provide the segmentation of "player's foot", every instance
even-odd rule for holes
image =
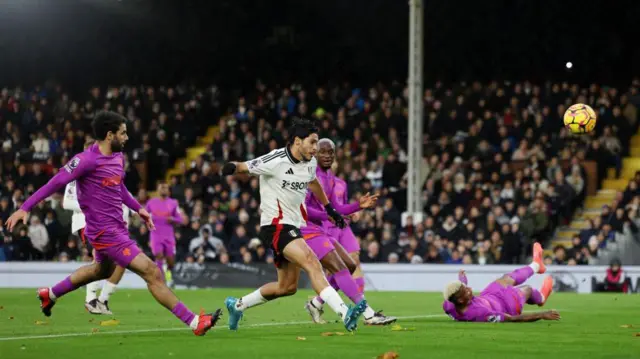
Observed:
[[[364,299],[354,306],[349,308],[343,322],[347,331],[353,331],[357,328],[357,324],[360,317],[363,314],[367,307],[367,301]]]
[[[388,325],[393,323],[397,321],[397,317],[390,316],[386,316],[381,312],[383,311],[378,311],[370,318],[365,318],[364,321],[365,325],[382,326]]]
[[[323,313],[324,313],[323,309],[319,309],[314,306],[311,301],[309,301],[305,304],[305,308],[310,315],[314,323],[319,324],[326,324],[326,322],[322,317]]]
[[[203,336],[211,329],[215,326],[217,322],[220,318],[222,314],[221,309],[217,309],[215,313],[204,314],[203,310],[199,316],[197,328],[192,331],[197,336]]]
[[[238,300],[237,298],[229,297],[225,301],[225,305],[228,309],[229,315],[228,325],[230,330],[237,330],[238,328],[239,322],[243,316],[243,311],[238,310],[236,307]]]
[[[551,294],[553,289],[553,278],[550,276],[548,276],[544,279],[542,287],[540,290],[540,294],[541,293],[544,299],[544,301],[538,306],[543,306],[546,302]]]
[[[42,312],[45,316],[50,317],[51,315],[51,310],[55,304],[55,301],[50,297],[49,290],[48,288],[40,288],[37,293],[37,296],[41,303],[41,308]]]
[[[100,315],[98,314],[103,314],[102,310],[99,308],[98,307],[98,301],[97,299],[93,299],[90,301],[85,303],[85,309],[91,314]]]
[[[540,243],[536,242],[533,246],[533,262],[537,263],[539,265],[539,269],[537,272],[538,274],[542,274],[546,272],[546,267],[543,260],[543,249]]]
[[[113,314],[110,310],[108,305],[108,301],[102,302],[98,300],[97,302],[97,306],[98,308],[101,312],[101,314],[108,315],[113,315]]]

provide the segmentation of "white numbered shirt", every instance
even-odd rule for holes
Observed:
[[[256,159],[246,162],[250,174],[259,175],[260,193],[261,201],[260,205],[261,215],[260,226],[286,224],[300,228],[306,224],[306,208],[304,204],[309,182],[313,181],[316,177],[317,160],[313,158],[308,162],[296,160],[291,154],[289,149],[285,147],[273,151]]]

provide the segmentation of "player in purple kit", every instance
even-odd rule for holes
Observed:
[[[181,223],[185,224],[186,218],[180,212],[177,200],[169,198],[169,186],[165,181],[158,182],[157,191],[160,197],[150,199],[144,208],[151,213],[153,221],[156,227],[150,234],[150,247],[156,264],[162,273],[165,260],[167,265],[167,275],[162,274],[162,278],[166,278],[168,285],[172,287],[171,273],[175,264],[175,260],[176,246],[174,230],[174,224]]]
[[[543,274],[546,270],[542,258],[543,250],[539,243],[535,243],[533,251],[533,261],[530,265],[516,270],[502,277],[485,288],[478,296],[474,296],[471,288],[467,286],[467,281],[464,271],[460,271],[458,280],[448,284],[443,293],[445,300],[443,304],[444,311],[452,318],[457,321],[484,322],[533,322],[541,319],[548,320],[560,320],[560,314],[555,310],[533,313],[522,313],[524,304],[544,306],[552,291],[553,281],[550,276],[546,277],[540,291],[528,286],[515,287],[523,283],[535,273]]]
[[[95,261],[78,269],[68,277],[51,288],[42,288],[38,290],[38,297],[41,303],[41,311],[48,317],[56,301],[64,295],[94,281],[108,278],[113,272],[116,265],[129,269],[146,281],[149,290],[156,300],[192,329],[195,335],[202,336],[215,325],[221,313],[219,309],[213,314],[204,314],[196,315],[185,306],[165,284],[155,263],[143,253],[129,236],[123,217],[122,207],[123,203],[133,211],[139,214],[151,231],[155,228],[150,214],[133,198],[124,185],[124,158],[121,150],[128,138],[125,118],[114,112],[98,112],[92,124],[97,143],[75,156],[46,184],[37,191],[14,213],[6,220],[7,227],[11,232],[19,221],[26,223],[30,210],[43,200],[62,188],[68,183],[75,180],[78,199],[81,208],[86,218],[85,237],[95,249]]]
[[[358,303],[364,296],[364,281],[360,272],[360,276],[355,278],[351,275],[358,270],[358,263],[353,258],[352,252],[359,251],[359,245],[349,226],[341,228],[330,221],[324,207],[311,193],[307,193],[305,203],[307,207],[308,217],[307,226],[300,229],[305,239],[324,267],[328,272],[328,281],[336,289],[342,290],[354,303]],[[361,197],[358,202],[348,203],[346,196],[346,184],[331,172],[331,167],[335,159],[335,144],[329,139],[323,138],[318,143],[318,166],[316,172],[316,176],[335,209],[342,215],[349,216],[363,209],[375,206],[378,196],[367,194]],[[381,311],[376,312],[368,305],[363,315],[365,324],[372,325],[386,325],[395,322],[397,318],[384,316]],[[324,300],[318,296],[305,304],[305,308],[316,323],[326,323],[322,318]]]

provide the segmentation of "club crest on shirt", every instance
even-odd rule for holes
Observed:
[[[255,159],[251,161],[250,161],[248,165],[248,168],[251,169],[257,168],[261,162],[260,159]]]
[[[76,157],[73,157],[64,167],[64,168],[68,173],[72,173],[78,166],[80,162],[80,158]]]

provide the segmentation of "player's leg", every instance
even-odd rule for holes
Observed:
[[[90,283],[109,277],[113,270],[115,264],[107,258],[103,258],[96,256],[95,261],[90,264],[81,267],[63,280],[52,287],[48,288],[40,288],[38,291],[38,298],[41,302],[41,308],[46,317],[51,315],[51,310],[57,300],[66,294]]]
[[[175,266],[176,243],[174,239],[170,240],[165,247],[165,259],[167,266],[167,272],[165,273],[165,277],[166,281],[170,287],[173,287],[172,272]]]
[[[532,263],[527,266],[517,269],[510,273],[505,275],[495,282],[503,286],[514,286],[519,285],[523,283],[532,276],[536,273],[542,274],[547,270],[543,262],[543,250],[540,244],[536,242],[533,247],[533,259]]]
[[[98,306],[98,295],[97,293],[101,285],[100,281],[95,281],[86,285],[85,308],[90,314],[102,314],[102,312]],[[95,251],[93,248],[88,248],[92,258],[95,258]],[[90,247],[90,244],[84,240],[82,241],[88,246],[86,247]],[[94,260],[91,262],[95,262],[95,259]]]
[[[543,284],[540,290],[535,289],[530,286],[526,285],[518,288],[524,295],[526,299],[526,303],[531,305],[535,305],[542,306],[545,304],[552,292],[553,286],[553,280],[551,276],[547,276],[544,280]]]
[[[165,249],[164,243],[160,239],[156,238],[151,238],[150,242],[150,246],[153,257],[154,255],[154,260],[161,273],[161,277],[164,279],[165,278],[164,271],[164,266],[165,257],[164,255]]]
[[[203,335],[215,325],[220,316],[221,311],[218,309],[214,314],[204,314],[196,315],[185,306],[170,289],[166,284],[157,265],[139,249],[134,241],[129,241],[121,246],[117,250],[110,253],[118,265],[129,269],[140,276],[147,284],[149,290],[156,301],[172,312],[175,316],[192,329],[194,333],[199,336]]]
[[[238,299],[237,298],[229,297],[225,300],[225,304],[229,312],[229,330],[238,330],[239,322],[243,316],[244,311],[248,309],[278,298],[292,295],[296,293],[300,274],[300,268],[295,264],[285,261],[278,261],[277,266],[277,281],[268,283],[256,290]]]
[[[334,288],[330,286],[325,276],[322,266],[313,252],[306,243],[303,238],[296,238],[287,244],[282,250],[283,255],[287,260],[300,266],[307,274],[310,279],[312,287],[320,296],[325,303],[341,316],[347,330],[352,331],[357,327],[357,321],[367,307],[367,302],[363,299],[358,302],[355,306],[350,308],[346,306],[342,299]]]
[[[110,310],[108,304],[110,297],[116,290],[117,286],[121,280],[126,269],[120,266],[116,266],[111,276],[105,281],[103,286],[97,303],[97,307],[101,310],[102,314],[110,315],[114,314]]]

